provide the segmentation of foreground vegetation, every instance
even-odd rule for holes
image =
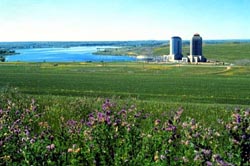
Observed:
[[[249,165],[250,130],[249,126],[249,82],[250,66],[227,66],[189,65],[185,66],[177,65],[133,63],[16,63],[0,63],[1,72],[0,89],[0,165],[134,165],[176,165]]]
[[[231,110],[227,118],[220,118],[215,121],[216,126],[208,126],[200,123],[198,118],[183,114],[187,111],[180,108],[178,110],[163,112],[153,112],[139,108],[135,104],[129,105],[122,105],[109,100],[104,101],[102,105],[90,111],[86,109],[82,112],[73,109],[67,110],[47,110],[46,105],[40,105],[34,98],[25,98],[14,90],[9,90],[1,94],[0,123],[1,130],[0,135],[0,164],[3,165],[139,165],[182,165],[248,165],[250,162],[249,154],[250,134],[250,117],[249,110],[239,109]],[[86,98],[76,102],[81,107],[90,104]],[[220,115],[228,114],[228,111],[221,111]],[[67,115],[68,113],[78,115],[69,117]]]

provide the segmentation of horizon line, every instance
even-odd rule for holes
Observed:
[[[0,41],[0,43],[17,42],[128,42],[145,41],[169,41],[170,39],[165,40],[161,39],[157,40],[158,39],[149,39],[145,40],[141,39],[142,40],[25,40],[9,41]],[[231,41],[250,40],[250,38],[246,39],[248,38],[241,38],[243,39],[237,38],[239,39],[203,39],[203,41]],[[189,41],[192,39],[181,39],[184,41]]]

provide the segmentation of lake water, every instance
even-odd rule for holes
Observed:
[[[91,53],[96,52],[97,48],[108,48],[106,47],[99,47],[88,46],[84,47],[80,47],[60,48],[44,48],[24,49],[19,49],[15,51],[20,54],[9,56],[6,57],[6,61],[11,62],[18,62],[16,61],[25,62],[87,62],[85,61],[99,62],[103,61],[104,62],[108,62],[135,61],[136,59],[135,57],[123,56],[95,55]]]

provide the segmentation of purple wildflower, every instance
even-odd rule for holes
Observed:
[[[105,111],[109,110],[112,106],[112,105],[109,100],[108,98],[103,104],[102,107],[103,111]]]
[[[87,126],[90,127],[94,124],[93,123],[89,121],[89,122],[86,123]]]
[[[122,123],[121,122],[121,120],[120,119],[116,119],[115,123],[116,122],[118,124]]]
[[[120,115],[126,115],[126,111],[127,110],[123,109],[116,114]]]
[[[214,164],[212,162],[208,161],[206,161],[206,166],[212,166]]]
[[[110,116],[106,116],[106,119],[105,120],[108,125],[112,124],[111,123],[111,119]]]
[[[141,112],[139,112],[133,116],[136,118],[139,118],[141,116]]]
[[[46,148],[49,152],[50,151],[55,149],[55,145],[53,144],[46,146]]]
[[[202,153],[207,157],[211,155],[211,150],[203,149],[202,148]]]
[[[30,141],[30,142],[32,145],[35,141],[36,140],[32,138]]]
[[[167,131],[175,131],[176,129],[177,128],[173,125],[167,125],[169,126],[164,129]]]
[[[156,119],[154,123],[155,126],[159,125],[161,121],[162,120]]]
[[[27,137],[31,134],[30,133],[28,129],[25,129],[25,134]]]
[[[0,143],[0,147],[2,147],[4,142],[1,140]]]
[[[109,110],[107,110],[106,113],[106,115],[111,115],[111,111]]]
[[[238,113],[233,115],[235,118],[235,122],[239,124],[241,122],[241,118],[240,114],[239,115]]]
[[[104,122],[105,120],[105,114],[101,113],[103,112],[98,112],[97,116],[98,118],[98,122]]]
[[[68,120],[67,123],[68,126],[75,126],[77,123],[77,121],[72,120]]]

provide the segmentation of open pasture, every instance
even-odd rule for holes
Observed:
[[[145,63],[0,63],[1,78],[0,83],[1,88],[0,99],[0,160],[1,165],[92,165],[136,165],[140,163],[150,165],[249,165],[249,96],[250,68],[245,66],[183,65],[149,64]]]
[[[175,65],[157,64],[135,63],[70,63],[66,64],[60,63],[56,64],[48,63],[36,63],[32,64],[24,63],[18,64],[12,63],[0,64],[1,76],[0,84],[2,87],[7,85],[13,87],[18,87],[20,91],[26,94],[41,95],[75,96],[104,97],[108,97],[127,98],[131,97],[143,100],[185,103],[231,104],[236,105],[249,105],[250,89],[249,85],[250,79],[250,67],[224,66],[194,65]]]

